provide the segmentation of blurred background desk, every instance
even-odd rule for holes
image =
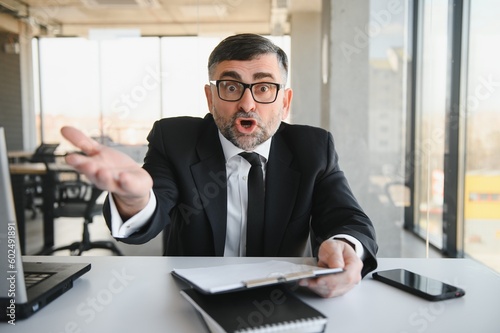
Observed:
[[[25,151],[22,150],[18,151],[8,151],[8,158],[9,162],[14,163],[21,163],[29,160],[33,155],[33,151]]]
[[[51,254],[55,251],[69,250],[71,254],[78,255],[91,248],[103,248],[111,250],[115,253],[121,255],[121,253],[112,242],[102,241],[91,241],[88,226],[96,216],[102,215],[102,205],[97,202],[103,191],[97,188],[82,175],[68,165],[62,162],[46,163],[11,163],[10,168],[14,199],[19,231],[20,244],[22,254],[26,254],[26,213],[28,208],[34,219],[40,209],[42,213],[43,243],[40,249],[36,250],[35,254]],[[81,241],[68,244],[62,247],[54,247],[54,219],[59,217],[78,218],[83,227]]]
[[[55,186],[53,177],[50,176],[44,163],[9,163],[13,194],[15,206],[19,238],[22,254],[26,254],[25,251],[26,247],[25,240],[25,236],[26,230],[25,226],[26,220],[25,212],[27,204],[26,181],[25,183],[26,176],[38,176],[42,179],[43,197],[42,209],[43,217],[43,235],[44,243],[43,248],[51,248],[54,244],[54,216],[53,212],[55,199]]]

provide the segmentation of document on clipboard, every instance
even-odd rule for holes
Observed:
[[[289,282],[307,278],[315,278],[323,275],[339,273],[344,270],[340,268],[324,268],[316,266],[304,264],[298,264],[285,261],[274,260],[264,261],[265,262],[242,264],[236,264],[197,268],[177,269],[172,270],[172,275],[188,283],[201,292],[207,294],[214,294],[276,284]]]

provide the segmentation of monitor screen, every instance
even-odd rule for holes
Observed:
[[[0,127],[0,298],[5,298],[14,299],[18,302],[26,302],[27,298],[24,282],[24,276],[22,263],[21,250],[19,244],[18,230],[16,220],[8,160],[7,151],[4,128]]]

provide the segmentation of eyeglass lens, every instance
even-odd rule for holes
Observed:
[[[246,87],[241,82],[229,80],[222,80],[218,82],[218,87],[219,97],[224,100],[229,101],[236,101],[240,99],[243,95]],[[272,102],[276,99],[279,85],[272,83],[268,83],[264,82],[262,83],[255,83],[250,86],[253,97],[256,102],[268,103]]]

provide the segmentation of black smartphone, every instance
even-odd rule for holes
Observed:
[[[437,301],[461,297],[465,295],[465,291],[462,289],[445,283],[404,269],[391,269],[393,270],[379,271],[372,274],[373,279],[380,281],[397,288],[431,301]]]

